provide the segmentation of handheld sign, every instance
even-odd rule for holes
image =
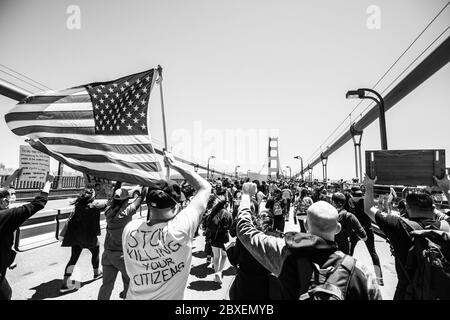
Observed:
[[[110,180],[96,177],[88,174],[84,173],[85,185],[85,187],[94,189],[96,193],[96,199],[108,199],[112,197],[114,186],[114,182]]]
[[[377,184],[384,185],[426,186],[431,186],[435,184],[433,175],[440,179],[444,177],[445,173],[445,150],[374,150],[365,152],[366,164],[366,172],[372,179],[377,177]]]
[[[50,157],[42,152],[36,150],[30,146],[26,145],[20,145],[19,162],[19,167],[23,169],[19,179],[22,181],[31,181],[35,182],[44,183],[46,178],[47,173],[50,169]]]

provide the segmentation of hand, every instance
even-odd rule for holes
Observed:
[[[441,189],[442,191],[446,191],[450,190],[450,183],[449,176],[447,175],[443,175],[445,176],[441,179],[436,178],[438,177],[433,176],[433,178],[440,190]]]
[[[235,246],[236,242],[235,244],[235,241],[229,241],[229,242],[224,244],[226,250],[227,250],[232,247]]]
[[[12,176],[16,178],[19,178],[22,173],[23,169],[24,168],[20,168],[16,169],[13,173]]]
[[[141,190],[141,195],[142,199],[146,199],[146,198],[148,191],[148,187],[144,187],[144,185]]]
[[[375,182],[376,184],[377,178],[376,176],[375,179],[371,179],[366,172],[365,177],[363,181],[363,184],[366,189],[366,190],[370,188],[370,190],[374,190],[373,189]]]
[[[175,161],[174,157],[170,152],[164,151],[164,161],[165,165],[171,168],[173,168],[175,165]]]
[[[51,174],[49,173],[47,173],[46,180],[46,182],[50,182],[51,184],[53,182],[55,177]]]
[[[249,195],[250,197],[256,195],[257,191],[257,186],[255,183],[249,182],[247,182],[243,184],[242,189],[242,193],[245,194]]]

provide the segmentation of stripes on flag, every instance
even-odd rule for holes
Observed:
[[[136,184],[149,185],[161,179],[162,168],[157,160],[147,127],[147,113],[149,96],[158,72],[154,69],[105,83],[94,83],[84,86],[57,91],[43,92],[20,101],[5,117],[8,126],[16,135],[27,136],[31,139],[30,144],[36,149],[47,154],[76,170],[102,178]]]

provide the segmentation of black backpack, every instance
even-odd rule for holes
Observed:
[[[402,220],[414,231],[409,231],[412,238],[413,244],[408,253],[406,267],[401,266],[409,283],[406,289],[405,300],[450,300],[450,227],[448,222],[441,221],[441,230],[436,230],[429,226],[424,229],[417,224],[413,223],[406,219]]]
[[[345,300],[346,298],[350,280],[355,269],[356,260],[352,256],[346,255],[341,252],[335,252],[329,258],[338,261],[333,265],[323,269],[318,265],[303,258],[305,267],[309,265],[310,272],[305,272],[305,268],[301,268],[301,273],[311,274],[310,284],[305,293],[301,293],[298,300]]]

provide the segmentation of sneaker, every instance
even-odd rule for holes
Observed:
[[[93,277],[94,279],[98,279],[102,277],[103,276],[103,272],[101,270],[97,272],[94,271],[94,275]]]
[[[216,273],[214,277],[214,281],[219,284],[222,284],[222,280],[220,274]]]
[[[120,292],[119,296],[121,299],[125,299],[126,297],[126,292],[122,291],[123,292]]]
[[[69,292],[76,291],[80,288],[80,284],[78,281],[70,280],[68,282],[67,280],[59,290],[60,293],[65,293]]]
[[[79,290],[75,287],[68,287],[65,285],[59,289],[60,294],[61,293],[65,293],[74,291]]]

